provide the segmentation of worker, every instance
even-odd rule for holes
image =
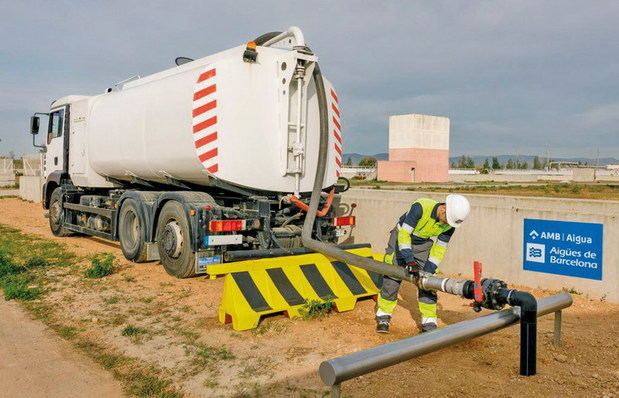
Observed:
[[[410,210],[401,216],[396,226],[391,230],[384,261],[391,264],[405,267],[410,274],[418,278],[420,270],[434,274],[444,257],[447,249],[448,243],[454,232],[461,224],[470,212],[470,203],[464,196],[456,194],[449,194],[444,203],[429,198],[419,198],[411,206]],[[385,275],[377,303],[376,320],[377,324],[376,329],[378,333],[388,333],[392,314],[397,303],[397,297],[401,281]],[[423,333],[437,328],[437,295],[435,291],[424,290],[420,288],[418,292],[418,304],[421,315],[421,327]]]

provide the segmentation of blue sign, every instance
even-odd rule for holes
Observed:
[[[597,280],[602,280],[603,238],[603,225],[598,223],[587,223],[532,219],[524,219],[523,265],[525,270],[564,275]]]

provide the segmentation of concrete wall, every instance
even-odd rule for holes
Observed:
[[[408,183],[415,182],[416,179],[415,170],[417,162],[413,161],[377,161],[377,179],[383,181],[397,182]]]
[[[498,278],[513,284],[552,289],[573,288],[595,298],[605,297],[612,302],[619,303],[619,201],[609,201],[479,195],[466,195],[472,203],[472,212],[461,228],[454,234],[446,257],[440,268],[447,274],[472,278],[472,262],[476,260],[484,262],[484,276]],[[599,281],[523,270],[522,248],[523,244],[523,218],[603,223],[604,229],[603,281]],[[357,226],[353,227],[351,240],[357,243],[370,242],[376,252],[384,252],[388,233],[401,215],[409,209],[412,202],[419,197],[428,197],[443,201],[446,194],[400,191],[388,191],[361,189],[352,189],[342,195],[342,204],[354,203],[358,205],[354,212],[357,217]]]
[[[36,203],[41,202],[42,196],[42,187],[43,181],[40,176],[20,176],[19,179],[19,195],[22,199],[31,201]]]

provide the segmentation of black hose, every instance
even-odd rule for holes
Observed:
[[[256,44],[257,45],[261,46],[262,45],[273,38],[282,33],[283,32],[270,32],[261,35],[253,40]]]
[[[309,206],[302,229],[302,242],[303,246],[315,251],[334,258],[345,263],[357,266],[373,272],[394,277],[401,280],[405,280],[415,283],[415,278],[403,268],[347,252],[336,247],[314,239],[313,240],[312,233],[323,184],[327,161],[329,137],[329,129],[328,110],[325,87],[321,72],[318,63],[315,63],[313,73],[317,94],[319,113],[319,122],[320,133],[319,150],[315,178]]]

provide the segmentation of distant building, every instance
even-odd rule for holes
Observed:
[[[409,114],[405,115],[394,115],[389,117],[389,161],[378,161],[377,179],[386,181],[399,182],[448,182],[450,119],[445,117],[416,114]]]

